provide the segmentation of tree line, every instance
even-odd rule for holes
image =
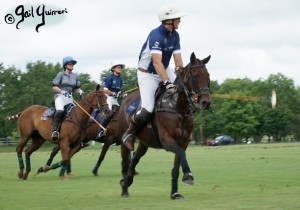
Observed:
[[[225,134],[230,135],[234,138],[236,143],[251,139],[252,141],[259,142],[263,139],[274,142],[296,140],[300,140],[300,88],[294,86],[294,81],[280,73],[272,74],[265,80],[260,79],[253,81],[247,78],[241,79],[228,79],[220,84],[212,79],[210,83],[210,89],[212,93],[212,106],[215,112],[201,111],[195,114],[195,124],[193,132],[193,140],[198,144],[203,144],[208,139],[214,138],[218,135]],[[13,137],[18,136],[17,125],[16,121],[8,121],[4,119],[10,115],[16,114],[21,111],[32,105],[37,104],[49,107],[53,105],[53,99],[52,80],[59,71],[63,71],[60,63],[55,64],[38,61],[27,63],[25,72],[13,67],[6,68],[0,63],[0,138]],[[136,68],[125,68],[122,72],[122,76],[124,83],[122,91],[128,91],[134,89],[137,85],[136,72]],[[93,90],[96,86],[98,82],[92,81],[89,74],[79,74],[82,89],[87,93]],[[271,109],[271,94],[272,90],[276,90],[277,96],[277,101],[276,108]],[[104,69],[99,76],[99,82],[111,73],[110,69]],[[223,95],[229,97],[219,97]],[[75,100],[79,98],[75,95]]]

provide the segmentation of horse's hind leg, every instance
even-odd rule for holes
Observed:
[[[100,155],[96,164],[92,171],[92,173],[95,175],[93,176],[98,176],[98,170],[101,164],[104,159],[107,152],[111,144],[111,141],[107,140],[107,142],[106,140],[102,148]]]
[[[45,167],[47,166],[51,166],[52,163],[54,158],[60,150],[60,146],[59,145],[55,145],[57,146],[54,146],[50,155],[50,156],[45,165]],[[39,168],[37,172],[37,174],[44,172],[45,172],[45,168],[43,166]]]
[[[56,145],[52,150],[52,151],[48,160],[46,164],[46,165],[50,166],[54,158],[60,150],[60,146],[58,145]]]
[[[32,153],[41,147],[41,146],[45,141],[44,139],[39,136],[34,136],[36,137],[32,137],[32,142],[26,150],[25,152],[25,156],[26,170],[24,174],[23,175],[23,180],[26,180],[28,178],[28,174],[29,174],[31,170],[31,166],[30,157]]]
[[[28,138],[27,137],[25,138],[21,136],[18,146],[16,147],[16,151],[18,159],[19,167],[18,177],[21,179],[23,178],[24,168],[24,163],[22,153],[24,148],[28,141]]]

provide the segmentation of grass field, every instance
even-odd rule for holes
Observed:
[[[183,185],[180,181],[179,192],[186,198],[182,200],[171,200],[169,196],[171,188],[171,171],[174,154],[161,150],[150,149],[146,155],[142,158],[137,168],[140,175],[135,177],[134,183],[129,189],[130,197],[124,198],[120,197],[121,189],[119,183],[121,177],[120,158],[120,146],[114,146],[110,149],[100,169],[98,177],[94,177],[91,172],[98,156],[101,145],[90,146],[73,157],[72,168],[76,176],[67,178],[68,180],[61,181],[58,177],[59,170],[54,170],[34,177],[37,168],[44,165],[50,153],[51,148],[44,147],[39,151],[35,152],[31,157],[32,171],[26,181],[17,179],[18,164],[14,147],[0,146],[0,210],[46,209],[53,210],[70,209],[74,210],[113,209],[154,209],[158,210],[183,209],[243,209],[247,210],[284,209],[300,209],[300,143],[284,143],[279,144],[240,145],[213,147],[190,146],[187,151],[187,157],[196,183],[192,186]],[[54,161],[61,159],[59,154]]]

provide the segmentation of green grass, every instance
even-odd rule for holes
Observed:
[[[107,210],[112,209],[167,209],[243,209],[247,210],[274,209],[300,209],[300,143],[286,143],[284,144],[266,144],[211,147],[190,146],[187,151],[188,161],[195,179],[195,184],[190,187],[179,182],[179,192],[186,198],[182,200],[171,200],[169,196],[171,188],[171,172],[174,154],[161,150],[150,149],[146,155],[142,158],[137,168],[140,175],[135,177],[133,185],[129,189],[130,197],[124,198],[120,197],[121,189],[119,183],[121,177],[120,156],[120,146],[114,146],[110,149],[99,171],[99,177],[94,177],[91,172],[99,154],[100,144],[84,149],[72,158],[72,168],[76,176],[67,178],[68,180],[61,181],[58,177],[59,170],[54,170],[34,177],[37,168],[44,165],[50,153],[51,147],[45,147],[34,153],[31,158],[32,166],[32,171],[26,181],[17,179],[18,166],[16,154],[13,147],[0,147],[0,210],[23,209],[34,209],[38,210],[49,209],[53,210],[68,209],[76,210],[103,209]],[[54,161],[61,159],[59,154]]]

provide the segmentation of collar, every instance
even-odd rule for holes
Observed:
[[[172,32],[171,32],[165,27],[163,23],[160,25],[160,29],[164,35],[168,36],[172,36],[170,35],[174,34],[175,30]]]

